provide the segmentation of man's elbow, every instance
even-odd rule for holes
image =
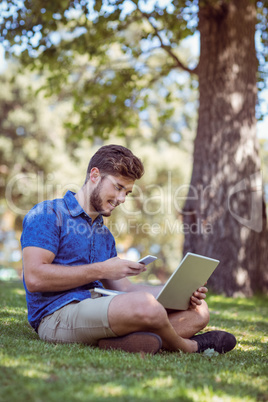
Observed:
[[[40,290],[40,281],[36,280],[38,279],[31,275],[25,275],[24,279],[25,281],[26,286],[28,291],[32,293],[35,292],[39,292]]]

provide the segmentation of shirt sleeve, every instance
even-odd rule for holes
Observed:
[[[60,232],[61,226],[55,210],[52,203],[50,201],[46,201],[35,206],[25,217],[23,223],[23,229],[21,239],[21,243],[22,249],[30,246],[35,247],[39,247],[48,250],[52,252],[56,255],[59,247],[60,239]]]
[[[117,255],[117,253],[115,240],[113,237],[113,243],[112,245],[110,258],[116,257]]]

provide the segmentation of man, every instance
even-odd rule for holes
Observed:
[[[234,336],[221,330],[193,336],[206,326],[209,320],[209,312],[205,300],[207,288],[201,287],[192,295],[188,311],[176,311],[168,312],[154,297],[159,291],[159,287],[144,286],[131,283],[129,276],[137,275],[146,270],[144,264],[130,261],[117,257],[114,238],[103,222],[102,216],[109,216],[116,207],[125,201],[126,196],[131,193],[135,181],[143,175],[144,169],[141,161],[126,148],[118,145],[108,145],[100,148],[90,160],[85,183],[76,195],[68,190],[63,199],[42,202],[34,207],[24,218],[21,241],[23,252],[24,278],[29,321],[42,340],[53,342],[80,342],[105,348],[122,349],[131,352],[142,352],[155,353],[162,347],[170,351],[201,352],[209,348],[213,348],[222,354],[230,350],[235,346],[236,341]],[[125,292],[114,296],[92,298],[89,289],[102,286]]]

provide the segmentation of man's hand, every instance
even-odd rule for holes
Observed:
[[[115,280],[117,280],[125,278],[129,276],[134,276],[146,271],[146,267],[144,264],[123,259],[121,259],[118,257],[114,257],[103,262],[103,267],[102,274],[103,278],[100,279]]]
[[[121,259],[117,257],[109,259],[105,261],[89,264],[73,266],[68,266],[53,264],[55,256],[51,251],[36,247],[25,247],[23,251],[24,271],[24,275],[27,288],[31,292],[50,292],[67,290],[93,282],[93,281],[106,279],[111,280],[116,280],[139,274],[146,270],[146,266],[139,263]]]
[[[195,308],[199,305],[201,305],[202,301],[202,300],[206,298],[206,294],[208,291],[208,290],[205,286],[201,287],[194,292],[190,299],[190,308]]]

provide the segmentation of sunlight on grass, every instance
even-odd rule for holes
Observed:
[[[1,366],[3,367],[16,368],[20,366],[20,362],[16,359],[12,359],[7,356],[3,356],[2,358],[1,356]]]
[[[20,289],[16,288],[18,289],[13,289],[13,293],[20,296],[25,296],[25,290],[24,289]]]
[[[16,318],[20,316],[24,318],[25,317],[25,313],[27,313],[27,311],[26,309],[22,309],[6,307],[3,309],[2,310],[2,316],[6,316],[6,322],[18,319],[19,318]]]
[[[154,356],[112,351],[104,351],[84,345],[73,344],[69,345],[47,343],[40,341],[37,335],[28,324],[23,285],[19,283],[0,282],[0,364],[0,401],[41,402],[74,402],[130,401],[149,402],[178,401],[183,402],[255,402],[268,400],[267,377],[268,377],[267,362],[268,327],[267,322],[267,298],[256,297],[251,300],[226,298],[222,296],[209,295],[208,302],[211,308],[211,320],[206,330],[221,329],[234,333],[237,338],[237,346],[233,351],[224,355],[187,354],[162,352]]]
[[[13,358],[13,359],[7,356],[2,358],[1,359],[1,363],[2,367],[10,368],[15,369],[18,374],[24,377],[46,379],[50,376],[49,375],[46,371],[45,366],[42,364],[36,364],[36,362],[33,368],[32,365],[30,361],[25,360],[24,356],[22,359],[17,358]]]
[[[23,375],[25,377],[42,379],[45,380],[49,378],[50,377],[49,374],[46,374],[39,371],[41,370],[32,368],[30,369],[19,370],[21,375]]]
[[[158,388],[162,388],[171,387],[172,386],[175,380],[170,376],[166,377],[162,376],[164,377],[158,377],[150,380],[143,384],[146,387],[150,387],[160,389]]]
[[[241,398],[239,397],[231,396],[223,392],[219,391],[216,395],[212,387],[203,386],[205,387],[203,389],[193,390],[188,390],[187,395],[189,399],[189,401],[198,402],[205,402],[209,401],[216,402],[241,402]],[[251,401],[251,399],[245,398],[244,397],[243,401]]]
[[[101,386],[96,386],[94,389],[94,393],[96,396],[100,396],[107,397],[111,396],[113,397],[122,395],[123,391],[123,387],[108,383]]]

